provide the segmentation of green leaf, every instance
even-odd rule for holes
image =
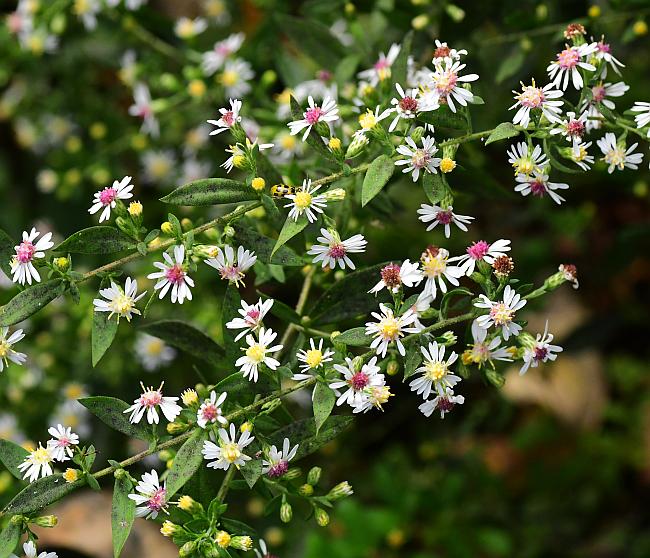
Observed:
[[[135,515],[136,503],[127,496],[133,491],[133,486],[127,475],[125,474],[115,479],[112,501],[111,517],[113,553],[114,558],[119,558],[134,523]]]
[[[193,206],[199,206],[237,203],[245,201],[257,200],[258,196],[256,192],[244,183],[229,179],[219,178],[208,178],[194,181],[181,186],[159,200],[166,203],[178,205]]]
[[[140,329],[145,332],[161,339],[167,343],[209,363],[217,365],[223,361],[224,351],[217,343],[205,334],[193,326],[184,322],[177,320],[161,320],[140,326]]]
[[[85,484],[85,479],[83,478],[73,483],[66,482],[62,474],[57,474],[46,477],[43,477],[31,483],[15,496],[4,509],[2,513],[13,514],[29,514],[35,512],[39,512],[44,508],[77,489]]]
[[[20,540],[22,532],[22,528],[20,523],[15,523],[10,520],[4,529],[0,534],[0,558],[7,558],[12,555],[12,554]]]
[[[279,251],[282,246],[292,238],[301,232],[309,223],[307,217],[303,213],[296,222],[292,218],[288,216],[280,232],[277,240],[272,250],[271,254],[272,256]]]
[[[316,429],[316,425],[314,419],[306,419],[295,422],[273,433],[270,438],[270,442],[278,447],[281,446],[285,437],[289,439],[292,445],[299,444],[295,460],[297,460],[318,450],[324,445],[335,438],[350,426],[354,419],[352,416],[338,415],[328,417],[317,434]]]
[[[298,48],[322,67],[332,69],[332,65],[346,55],[346,50],[340,42],[330,31],[328,27],[321,23],[310,19],[298,18],[288,15],[276,15],[280,29],[284,30],[291,40]]]
[[[21,480],[23,479],[23,473],[17,468],[22,463],[29,454],[29,452],[19,445],[11,441],[3,439],[0,439],[0,460],[2,463],[13,476]]]
[[[241,306],[241,299],[236,285],[232,284],[228,284],[223,301],[221,314],[223,338],[226,357],[229,361],[234,361],[242,354],[239,345],[234,339],[241,330],[228,329],[226,325],[228,322],[237,317],[241,317],[238,311]]]
[[[119,399],[106,396],[85,397],[77,400],[103,422],[113,429],[132,437],[147,441],[151,441],[153,438],[152,432],[144,418],[139,424],[132,424],[129,420],[129,414],[124,412],[130,405]]]
[[[314,418],[316,429],[316,433],[318,433],[321,427],[330,415],[334,407],[336,399],[336,396],[333,390],[326,384],[322,382],[318,382],[315,386],[312,399]]]
[[[353,346],[369,346],[372,341],[372,337],[365,335],[365,327],[357,327],[350,329],[343,332],[334,338],[337,343],[342,343]]]
[[[415,373],[416,368],[418,368],[423,359],[420,349],[420,344],[415,342],[408,350],[405,361],[404,378],[403,376],[404,381]]]
[[[511,53],[502,60],[496,73],[495,80],[497,84],[501,83],[518,72],[523,66],[526,57],[522,48],[517,45]]]
[[[429,202],[435,205],[440,203],[450,192],[447,180],[443,173],[426,173],[423,178],[422,183],[423,188]]]
[[[400,51],[391,68],[391,84],[400,83],[401,87],[406,87],[407,72],[408,64],[408,59],[411,54],[413,38],[413,31],[409,31],[404,37],[402,42]]]
[[[236,222],[233,226],[236,232],[236,238],[242,246],[249,250],[253,250],[260,261],[264,263],[288,266],[301,266],[305,264],[304,260],[289,247],[282,246],[275,250],[276,241],[259,233],[250,227],[246,227]]]
[[[300,324],[301,318],[294,309],[281,301],[276,299],[271,308],[270,313],[284,321],[292,323]],[[272,298],[267,295],[258,291],[258,295],[264,300]]]
[[[246,464],[239,469],[242,476],[250,488],[254,488],[253,487],[262,474],[262,459],[252,459],[254,460],[247,461]]]
[[[382,291],[376,296],[368,292],[380,279],[380,271],[387,263],[380,263],[364,270],[351,273],[328,289],[317,301],[308,314],[312,319],[312,323],[317,324],[335,323],[362,315],[366,315],[372,310],[376,309],[380,302],[388,301],[390,297],[386,291]]]
[[[471,290],[463,287],[459,287],[448,291],[444,295],[441,300],[440,307],[440,316],[442,320],[447,316],[447,312],[451,298],[461,295],[468,295],[471,299],[474,295]]]
[[[250,395],[251,400],[256,393],[268,393],[272,391],[273,387],[268,376],[263,374],[258,378],[258,382],[253,385],[251,382],[242,376],[241,372],[235,372],[225,378],[215,385],[214,390],[217,394],[228,392],[228,401],[236,397],[238,401],[244,395]]]
[[[189,438],[182,445],[174,458],[172,467],[170,470],[166,479],[167,497],[169,498],[182,488],[200,467],[203,461],[202,449],[204,441],[208,440],[208,431],[198,427]]]
[[[10,263],[15,253],[14,247],[16,243],[4,230],[0,229],[0,268],[8,277],[12,277]]]
[[[374,198],[384,187],[391,178],[395,168],[394,162],[389,156],[384,154],[375,159],[371,164],[367,171],[363,181],[361,198],[363,207]]]
[[[503,122],[497,126],[489,136],[485,142],[485,145],[501,140],[518,136],[520,134],[520,130],[516,126],[510,122]]]
[[[422,122],[430,124],[436,127],[448,128],[458,130],[468,130],[468,125],[467,120],[462,111],[457,109],[457,112],[453,112],[447,105],[441,105],[439,108],[433,111],[421,113],[417,115],[417,119]]]
[[[0,327],[13,325],[24,320],[40,310],[50,302],[65,292],[65,284],[59,279],[53,279],[30,287],[19,293],[5,305],[0,308]]]
[[[91,342],[92,364],[94,368],[111,345],[117,333],[118,327],[117,315],[109,319],[109,312],[102,312],[94,311],[93,315]]]
[[[94,226],[80,231],[70,236],[53,249],[56,252],[90,254],[109,254],[134,249],[136,246],[136,241],[120,230],[109,226]]]

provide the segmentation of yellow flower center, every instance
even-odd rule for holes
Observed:
[[[4,358],[8,355],[11,348],[11,346],[6,340],[2,340],[1,342],[0,340],[0,359]]]
[[[164,342],[157,338],[149,341],[146,347],[146,353],[151,356],[156,356],[160,355],[164,347]]]
[[[238,445],[235,443],[229,443],[222,447],[222,454],[223,458],[227,460],[229,463],[233,463],[241,456],[241,452]]]
[[[259,344],[255,344],[246,350],[246,356],[251,360],[256,363],[260,363],[264,360],[266,349],[264,345]]]
[[[192,97],[199,98],[203,96],[206,91],[206,87],[205,83],[201,80],[196,79],[191,81],[188,85],[188,92]]]
[[[397,338],[400,330],[398,322],[394,317],[388,317],[383,320],[379,325],[379,332],[381,336],[385,339],[393,340]]]
[[[306,364],[311,368],[316,368],[321,364],[323,359],[323,355],[321,351],[317,349],[311,349],[306,352],[305,359]]]
[[[134,302],[132,298],[127,296],[122,293],[113,299],[110,303],[111,310],[115,313],[121,315],[119,316],[124,316],[132,310],[134,306]]]
[[[72,468],[68,468],[63,475],[64,480],[68,483],[72,483],[76,481],[79,477],[78,472],[77,470]]]
[[[82,15],[86,13],[90,10],[90,3],[86,0],[75,0],[74,7],[74,12],[78,15]]]
[[[427,379],[434,381],[438,381],[442,379],[447,373],[447,368],[446,363],[429,361],[426,365],[426,370],[425,375]]]
[[[579,162],[584,160],[584,159],[587,155],[587,151],[583,145],[579,145],[579,151],[577,155],[573,152],[573,157],[574,161]]]
[[[62,423],[71,428],[74,429],[79,425],[79,419],[76,415],[70,414],[61,417],[62,419]]]
[[[153,160],[149,166],[149,170],[153,177],[160,179],[165,177],[169,173],[171,169],[171,164],[165,159],[160,157]]]
[[[181,21],[178,29],[178,35],[183,38],[189,37],[194,34],[194,24],[192,20],[186,19]]]
[[[239,80],[239,76],[237,72],[232,70],[225,70],[221,75],[220,80],[222,84],[226,87],[231,87],[237,84]]]
[[[608,164],[617,166],[621,170],[623,170],[625,161],[625,151],[617,147],[613,149],[606,154],[604,158]]]
[[[520,174],[529,175],[534,171],[534,166],[532,160],[528,158],[521,158],[513,163],[513,167],[515,168],[515,174]]]
[[[257,191],[263,190],[265,188],[265,184],[266,184],[264,179],[260,177],[254,177],[251,183],[252,188]]]
[[[309,207],[311,203],[312,199],[311,194],[306,191],[302,190],[296,193],[294,202],[296,207],[303,210]]]
[[[373,128],[377,123],[377,119],[372,111],[368,110],[367,112],[359,116],[359,122],[363,129],[369,129]]]
[[[35,463],[42,464],[46,464],[51,462],[52,460],[51,456],[47,449],[43,447],[40,447],[31,454],[32,460]]]
[[[245,157],[242,155],[237,154],[239,155],[234,155],[232,161],[233,161],[233,165],[237,168],[244,168],[245,164]]]
[[[67,398],[76,400],[82,396],[84,392],[83,387],[78,384],[74,383],[67,386],[64,393]]]
[[[448,173],[454,170],[456,166],[456,162],[453,159],[446,157],[441,160],[440,167],[441,172],[446,173]]]
[[[423,266],[423,270],[427,277],[438,277],[445,271],[446,267],[446,259],[441,258],[437,257],[427,257],[422,261]]]
[[[223,0],[208,0],[204,5],[204,9],[207,16],[214,18],[222,15],[225,11],[225,6]]]
[[[500,326],[511,322],[514,315],[514,312],[510,309],[503,303],[499,303],[494,306],[490,312],[490,315],[497,326]]]
[[[230,545],[231,539],[231,535],[224,531],[221,531],[216,534],[215,540],[216,544],[221,548],[226,548]]]
[[[282,137],[280,141],[280,144],[283,149],[290,151],[294,149],[297,143],[297,140],[295,136],[292,136],[288,134]]]
[[[39,55],[43,53],[44,49],[44,41],[42,37],[38,35],[31,35],[27,42],[29,48],[34,54]]]

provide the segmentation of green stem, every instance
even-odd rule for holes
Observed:
[[[218,492],[216,496],[219,502],[223,503],[228,492],[229,486],[231,482],[237,468],[231,465],[226,473]]]
[[[296,312],[299,316],[302,315],[312,284],[312,280],[317,267],[312,265],[306,273],[298,300],[295,308]],[[274,355],[276,359],[285,348],[289,341],[294,329],[301,327],[298,324],[290,323],[287,327],[281,339],[280,344],[283,347]]]

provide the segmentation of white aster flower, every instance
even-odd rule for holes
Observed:
[[[176,20],[174,27],[175,34],[180,38],[185,39],[190,39],[200,34],[207,29],[208,24],[206,19],[201,17],[194,18],[194,19],[183,16]]]
[[[556,135],[560,134],[568,141],[572,143],[572,150],[574,154],[579,153],[579,146],[586,132],[586,122],[587,116],[585,112],[578,117],[577,118],[575,112],[567,112],[565,120],[562,120],[550,130],[550,135]]]
[[[400,316],[395,317],[392,309],[383,304],[379,304],[380,313],[372,311],[371,316],[379,321],[376,322],[367,322],[365,333],[370,336],[374,336],[375,338],[370,345],[371,349],[375,349],[378,356],[385,357],[389,344],[393,342],[396,344],[399,354],[405,356],[406,352],[401,340],[405,333],[417,333],[417,328],[411,326],[418,319],[417,315],[410,309]]]
[[[343,375],[343,379],[335,381],[329,384],[329,387],[334,390],[338,397],[336,405],[339,406],[346,403],[353,407],[362,404],[368,397],[369,390],[374,387],[381,387],[385,385],[384,375],[380,373],[380,368],[376,365],[377,361],[377,357],[373,357],[357,371],[354,367],[353,360],[346,356],[346,365],[333,364],[334,368],[337,372]],[[346,389],[341,393],[344,388]]]
[[[397,147],[397,152],[408,158],[395,161],[395,165],[400,166],[405,166],[402,172],[407,173],[412,172],[412,178],[415,183],[418,179],[421,171],[431,173],[437,173],[436,167],[440,166],[441,159],[434,156],[438,149],[435,145],[435,139],[431,136],[422,137],[422,146],[420,149],[410,136],[405,138],[406,143]]]
[[[210,76],[222,67],[227,58],[239,50],[243,43],[245,38],[244,33],[233,33],[225,39],[216,43],[211,51],[205,52],[202,57],[202,67],[205,75]]]
[[[158,186],[164,183],[169,183],[173,181],[176,174],[176,170],[178,165],[174,151],[170,149],[150,149],[141,154],[141,161],[143,170],[144,180],[149,183]]]
[[[257,256],[251,251],[245,249],[241,246],[237,247],[236,258],[234,248],[229,245],[225,245],[223,250],[217,246],[217,254],[215,258],[210,258],[205,260],[206,264],[218,270],[222,279],[227,280],[235,285],[244,284],[243,280],[247,271],[254,265],[257,260]]]
[[[135,354],[145,370],[152,372],[168,364],[174,359],[176,352],[173,348],[168,346],[160,339],[145,333],[139,333],[136,339],[135,346]]]
[[[623,96],[630,88],[625,82],[611,83],[604,83],[602,81],[591,87],[592,99],[584,101],[580,109],[585,113],[586,119],[585,123],[587,132],[596,129],[600,129],[602,124],[601,119],[602,115],[599,109],[600,104],[611,110],[615,110],[615,103],[609,99]]]
[[[438,103],[436,97],[419,95],[418,89],[412,89],[404,91],[400,84],[396,82],[395,86],[401,98],[394,98],[390,101],[393,107],[390,111],[395,113],[395,117],[391,123],[388,130],[391,132],[395,129],[400,119],[410,120],[416,118],[417,115],[423,112],[428,112],[438,108]]]
[[[591,71],[595,71],[596,67],[584,60],[596,52],[598,48],[596,43],[586,43],[576,46],[571,46],[565,45],[565,49],[556,55],[557,59],[549,64],[547,71],[549,78],[554,85],[566,91],[570,79],[576,91],[582,89],[584,83],[580,69]]]
[[[37,556],[37,548],[34,542],[30,540],[23,544],[23,551],[25,555],[25,558],[58,558],[58,555],[54,552],[40,552]],[[8,558],[18,558],[15,554],[11,554]]]
[[[91,31],[95,29],[97,24],[97,14],[101,12],[102,7],[99,0],[78,0],[74,2],[72,10],[81,20],[86,30]]]
[[[322,213],[327,204],[327,198],[325,194],[315,194],[320,189],[321,185],[311,187],[312,179],[304,179],[302,187],[296,190],[295,193],[284,196],[292,201],[284,207],[290,207],[289,217],[296,221],[305,213],[310,223],[313,223],[317,218],[317,213]]]
[[[155,138],[159,136],[160,132],[158,121],[155,116],[150,92],[148,86],[142,83],[136,83],[134,87],[134,104],[130,106],[128,111],[131,116],[140,117],[143,121],[141,128],[142,132],[150,135]]]
[[[218,445],[211,441],[205,441],[202,449],[202,453],[205,459],[209,461],[207,467],[226,470],[233,464],[238,469],[247,464],[245,463],[253,458],[243,453],[244,448],[253,442],[254,438],[248,430],[244,431],[237,441],[236,434],[236,428],[233,422],[230,425],[229,432],[222,428],[218,432]]]
[[[310,349],[300,349],[296,354],[297,359],[303,363],[300,367],[303,373],[299,374],[294,374],[292,378],[294,380],[302,380],[311,378],[313,376],[307,372],[323,367],[326,362],[331,362],[334,351],[328,348],[323,351],[323,338],[320,339],[317,348],[312,337],[309,341]]]
[[[594,157],[588,153],[588,149],[592,144],[591,140],[590,142],[582,143],[579,146],[578,153],[571,152],[571,158],[582,170],[587,171],[591,168],[591,166],[594,162]]]
[[[184,184],[198,180],[208,178],[211,174],[212,166],[210,162],[197,160],[193,157],[188,157],[183,161],[180,181]]]
[[[476,307],[490,310],[488,314],[480,316],[475,320],[478,326],[486,330],[493,326],[500,328],[504,340],[507,341],[511,335],[515,336],[519,335],[522,327],[514,322],[515,313],[526,305],[527,300],[523,298],[507,284],[503,292],[503,297],[501,301],[491,301],[486,295],[482,294],[479,297],[480,301],[473,304]]]
[[[217,135],[232,128],[237,123],[241,122],[240,112],[242,105],[242,101],[237,99],[230,99],[230,109],[226,108],[219,108],[220,118],[217,120],[207,120],[208,123],[217,127],[215,130],[211,131],[209,135]]]
[[[194,287],[194,281],[188,276],[184,266],[185,256],[185,249],[183,245],[176,245],[173,251],[174,257],[172,258],[167,252],[163,252],[163,257],[166,262],[154,262],[154,266],[161,271],[149,274],[146,278],[153,279],[159,279],[154,286],[154,290],[160,290],[159,297],[161,300],[171,288],[171,299],[172,303],[184,304],[185,299],[192,300],[192,295],[190,287]]]
[[[9,365],[9,361],[19,365],[21,365],[25,362],[27,357],[25,353],[18,352],[13,349],[13,345],[22,340],[25,336],[22,329],[17,329],[9,336],[9,327],[2,327],[0,330],[0,372],[4,371],[4,367]]]
[[[467,66],[457,60],[453,60],[447,57],[437,61],[434,65],[435,69],[431,76],[431,92],[433,96],[437,100],[439,104],[447,104],[452,112],[456,112],[456,107],[454,101],[463,106],[466,106],[468,102],[472,102],[473,98],[472,92],[462,87],[462,83],[470,82],[478,80],[479,76],[476,74],[469,74],[461,77],[460,72]]]
[[[282,477],[288,471],[289,463],[295,456],[298,450],[299,446],[298,444],[292,447],[288,438],[284,438],[282,450],[278,451],[275,445],[272,445],[266,457],[262,461],[262,474],[267,474],[269,478],[276,479]]]
[[[216,391],[212,390],[209,399],[204,400],[197,412],[197,423],[199,427],[205,429],[208,424],[212,424],[218,422],[224,425],[228,423],[227,419],[223,415],[222,410],[222,406],[227,397],[227,393],[222,393],[217,397]]]
[[[46,477],[53,474],[53,470],[51,464],[54,459],[51,448],[40,445],[28,454],[25,459],[17,468],[24,474],[23,479],[29,479],[30,484],[40,477]]]
[[[167,497],[166,482],[161,486],[157,472],[152,469],[150,473],[144,473],[135,488],[136,492],[128,495],[128,498],[132,500],[136,503],[136,517],[143,517],[147,519],[155,519],[161,511],[167,513],[168,502]]]
[[[129,421],[134,424],[139,423],[146,412],[146,419],[149,424],[159,424],[158,407],[168,421],[173,422],[183,409],[175,402],[180,398],[176,397],[166,397],[162,395],[163,381],[157,391],[152,387],[146,388],[141,381],[142,392],[141,396],[134,400],[134,404],[123,412],[130,413]]]
[[[339,235],[336,230],[320,228],[321,236],[317,237],[318,244],[313,245],[307,253],[314,256],[313,263],[317,263],[322,261],[322,267],[336,268],[337,262],[341,269],[345,269],[346,265],[351,269],[355,270],[355,265],[347,255],[351,253],[364,253],[367,243],[363,235],[357,234],[345,240],[341,240]]]
[[[426,227],[427,232],[432,230],[438,225],[444,226],[445,237],[449,238],[451,234],[451,224],[455,225],[461,230],[467,232],[467,225],[475,218],[470,216],[455,214],[452,206],[443,207],[436,205],[421,204],[420,208],[417,211],[420,220],[424,223],[431,223]]]
[[[445,346],[434,341],[428,344],[428,348],[423,346],[420,349],[424,359],[422,366],[418,367],[415,372],[423,375],[412,380],[409,384],[411,390],[422,396],[426,401],[433,390],[440,396],[444,396],[448,390],[454,388],[455,385],[461,381],[461,378],[450,371],[449,367],[455,363],[459,355],[452,351],[445,361]]]
[[[252,89],[249,81],[253,79],[255,74],[250,63],[242,59],[236,58],[237,59],[227,60],[224,66],[223,72],[219,76],[219,81],[224,88],[226,97],[243,97],[249,93]]]
[[[24,285],[26,282],[31,285],[33,280],[37,282],[41,280],[40,275],[36,268],[32,262],[36,259],[40,259],[45,257],[44,251],[50,249],[54,244],[51,240],[52,236],[51,232],[44,234],[38,241],[34,242],[41,233],[34,228],[29,232],[23,230],[22,237],[22,242],[18,245],[14,247],[16,253],[11,262],[12,281]]]
[[[53,437],[47,442],[47,446],[54,460],[63,462],[66,461],[73,456],[74,452],[73,446],[79,445],[79,437],[77,434],[73,433],[71,427],[66,428],[62,425],[58,423],[57,427],[50,427],[47,432]]]
[[[646,127],[650,122],[650,102],[635,102],[633,106],[630,110],[639,114],[635,115],[635,120],[636,124],[639,129]],[[650,137],[650,127],[647,132],[647,136]]]
[[[626,67],[622,63],[611,54],[611,48],[610,44],[604,42],[604,37],[600,41],[596,43],[596,50],[592,56],[598,61],[605,61],[600,74],[604,79],[607,75],[608,64],[613,69],[616,74],[621,75],[619,68]]]
[[[357,137],[370,131],[376,127],[376,125],[390,115],[395,110],[390,108],[381,111],[381,106],[377,105],[373,113],[372,109],[368,109],[358,117],[359,123],[361,127],[353,136]],[[395,118],[399,119],[399,116]]]
[[[379,386],[370,386],[366,388],[364,396],[355,402],[353,406],[353,414],[364,413],[375,408],[383,411],[383,405],[388,402],[389,398],[395,395],[390,392],[390,387],[386,385],[381,385]]]
[[[129,199],[133,197],[132,191],[134,187],[130,182],[133,177],[126,176],[120,181],[114,180],[113,185],[95,193],[93,200],[93,204],[88,211],[90,214],[94,214],[103,209],[98,223],[102,223],[110,218],[111,210],[115,208],[118,200],[122,200]]]
[[[243,329],[235,338],[235,341],[238,341],[247,334],[257,330],[261,327],[263,319],[273,305],[274,300],[270,298],[264,301],[260,298],[257,303],[250,305],[243,300],[241,302],[241,308],[237,310],[241,317],[236,317],[225,324],[228,329]]]
[[[407,287],[413,287],[417,285],[422,281],[423,277],[422,273],[417,262],[411,262],[407,259],[400,265],[391,263],[382,268],[380,272],[381,280],[368,292],[376,294],[385,288],[394,293],[400,290],[404,284]]]
[[[526,347],[522,358],[524,363],[520,370],[519,374],[522,375],[526,373],[530,367],[537,367],[540,363],[544,363],[548,361],[554,361],[557,357],[557,353],[562,352],[563,348],[557,345],[550,344],[552,343],[554,335],[548,332],[548,321],[546,321],[544,333],[536,335],[535,344],[531,347]]]
[[[374,64],[373,67],[362,71],[357,74],[357,77],[362,80],[367,81],[372,87],[376,87],[379,82],[391,78],[391,68],[397,57],[401,49],[401,45],[393,43],[389,49],[387,54],[381,52],[378,59]]]
[[[479,326],[478,322],[474,320],[471,327],[471,331],[474,343],[468,346],[471,347],[463,355],[463,361],[467,361],[476,364],[481,368],[485,363],[489,363],[494,368],[492,361],[495,360],[510,362],[512,361],[511,354],[506,347],[500,347],[501,339],[499,336],[494,336],[488,343],[487,338],[487,330]]]
[[[565,190],[569,188],[569,185],[565,183],[555,183],[549,181],[549,176],[543,172],[536,171],[532,176],[518,175],[516,178],[517,186],[513,189],[525,196],[531,195],[539,197],[543,197],[547,195],[558,205],[566,200],[554,190]],[[578,155],[580,154],[580,150],[578,150]]]
[[[94,307],[94,311],[99,312],[110,312],[108,319],[110,319],[113,315],[117,315],[118,322],[121,317],[125,317],[129,322],[134,314],[140,315],[141,313],[136,307],[136,303],[145,295],[147,291],[137,294],[137,281],[127,276],[124,289],[112,281],[110,288],[100,289],[99,293],[105,300],[98,298],[93,300]]]
[[[423,296],[428,296],[433,301],[437,295],[437,290],[439,287],[442,293],[447,293],[447,287],[445,280],[455,287],[459,285],[458,279],[464,275],[463,270],[456,266],[448,265],[449,257],[449,253],[446,249],[430,246],[423,253],[421,257],[421,272],[426,280],[423,292]]]
[[[437,395],[434,399],[426,401],[417,408],[427,417],[430,417],[431,415],[436,409],[440,411],[440,417],[444,419],[445,414],[451,411],[458,404],[464,404],[464,397],[460,395],[455,395],[453,391],[450,389],[443,395]]]
[[[305,141],[313,126],[321,122],[328,123],[335,121],[339,119],[338,108],[335,101],[329,96],[324,98],[320,106],[315,103],[313,98],[310,94],[308,101],[309,108],[303,114],[303,119],[293,121],[288,124],[291,135],[295,135],[305,130],[302,139]]]
[[[435,39],[435,44],[436,48],[434,52],[433,59],[432,61],[434,65],[439,62],[443,62],[443,59],[448,58],[453,61],[460,60],[461,56],[467,55],[467,51],[465,49],[457,50],[453,48],[449,47],[448,43]]]
[[[481,240],[477,242],[473,242],[466,250],[466,254],[462,256],[456,256],[451,258],[447,261],[458,261],[458,267],[468,276],[474,272],[475,266],[477,261],[484,261],[491,265],[497,257],[507,255],[504,253],[510,251],[510,240],[500,239],[491,244]]]
[[[284,347],[280,345],[271,346],[278,334],[270,329],[260,328],[257,341],[252,334],[246,335],[246,341],[249,347],[240,349],[246,353],[236,361],[235,366],[239,367],[244,377],[254,382],[257,382],[259,373],[259,366],[263,364],[267,366],[270,370],[275,370],[281,363],[270,355],[280,350]]]
[[[633,143],[626,151],[625,144],[619,147],[616,137],[614,133],[609,132],[602,138],[597,140],[597,144],[604,156],[602,159],[609,165],[608,169],[608,173],[612,173],[615,169],[622,170],[626,168],[637,170],[639,165],[642,161],[643,157],[643,153],[634,153],[638,143]]]
[[[539,145],[533,147],[532,152],[526,142],[522,141],[512,145],[507,152],[508,158],[508,162],[513,166],[515,175],[523,175],[528,176],[537,171],[541,171],[548,163],[548,159]]]
[[[274,146],[270,157],[273,162],[283,164],[288,163],[296,157],[302,155],[304,148],[304,144],[301,142],[287,130],[281,130],[275,137],[273,141]]]
[[[552,83],[547,84],[543,88],[537,87],[533,78],[532,85],[527,86],[521,83],[522,88],[521,92],[513,90],[516,102],[508,109],[510,110],[519,107],[513,118],[513,123],[518,124],[525,128],[528,127],[532,110],[541,110],[543,116],[550,122],[557,122],[561,113],[561,107],[565,102],[558,99],[564,95],[561,90],[555,89]]]

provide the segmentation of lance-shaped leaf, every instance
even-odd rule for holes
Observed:
[[[498,141],[510,138],[515,137],[520,134],[520,129],[510,122],[503,122],[496,127],[489,136],[485,142],[485,145]]]
[[[312,399],[314,418],[316,429],[316,433],[318,433],[323,424],[330,416],[335,404],[336,396],[333,390],[326,384],[322,382],[319,382],[315,385]]]
[[[253,459],[246,462],[246,465],[240,468],[240,472],[242,476],[250,488],[253,488],[262,473],[262,463],[261,459]]]
[[[2,532],[0,532],[0,558],[7,558],[13,555],[13,552],[20,540],[21,534],[22,532],[20,523],[10,520]]]
[[[459,130],[468,130],[469,127],[466,116],[457,108],[457,112],[451,111],[447,105],[441,105],[437,110],[421,113],[417,115],[417,119],[422,122],[438,127]]]
[[[405,361],[404,376],[404,381],[414,374],[416,370],[420,365],[422,361],[423,357],[421,353],[420,347],[422,346],[417,342],[410,345],[408,349],[407,354]]]
[[[355,327],[343,332],[334,338],[337,343],[341,343],[352,346],[369,346],[373,338],[365,334],[365,327]]]
[[[392,84],[399,83],[402,87],[406,87],[408,60],[411,54],[413,37],[413,31],[409,31],[404,37],[401,46],[400,51],[391,68],[391,80]]]
[[[18,468],[18,467],[25,459],[29,454],[29,452],[21,446],[8,440],[0,439],[0,460],[10,473],[15,477],[22,480],[24,475]]]
[[[152,431],[145,420],[133,425],[129,420],[129,413],[125,413],[126,409],[131,406],[120,399],[106,396],[85,397],[77,400],[103,422],[113,429],[136,438],[147,441],[151,441],[153,437]]]
[[[11,267],[10,263],[15,253],[14,247],[16,243],[4,230],[0,229],[0,269],[9,277],[11,277]]]
[[[202,449],[204,441],[208,439],[208,431],[198,427],[187,440],[182,445],[174,458],[172,467],[169,472],[166,480],[167,496],[168,499],[181,489],[200,467],[203,461]]]
[[[131,250],[136,248],[136,241],[120,230],[109,226],[95,226],[82,230],[70,236],[52,250],[57,252],[89,254],[107,254]]]
[[[60,295],[65,291],[65,284],[59,279],[54,279],[43,283],[39,283],[19,293],[5,305],[0,308],[0,327],[13,325],[24,320],[34,314]]]
[[[331,32],[327,26],[312,19],[297,18],[289,15],[277,15],[279,29],[291,30],[287,34],[290,39],[301,51],[305,53],[323,67],[330,68],[333,62],[339,60],[346,54],[346,50],[340,42]]]
[[[495,81],[497,84],[502,82],[517,73],[523,66],[526,56],[524,50],[518,45],[516,45],[509,55],[504,58],[500,64],[495,77]]]
[[[260,375],[257,382],[253,383],[248,380],[239,372],[235,372],[217,383],[214,389],[217,394],[227,391],[229,400],[235,398],[239,401],[240,396],[248,395],[252,399],[255,394],[266,393],[270,393],[274,389],[270,381],[269,376],[265,375]]]
[[[163,320],[142,325],[140,329],[151,335],[159,338],[167,343],[209,363],[214,364],[218,364],[223,360],[224,352],[222,348],[213,340],[205,334],[193,326],[184,322],[176,320]]]
[[[279,251],[282,246],[292,238],[301,232],[309,223],[307,217],[303,214],[296,221],[291,217],[288,216],[280,232],[277,240],[272,250],[271,255],[272,256]]]
[[[391,158],[386,155],[381,155],[373,161],[367,171],[363,181],[361,198],[363,207],[372,200],[384,187],[390,179],[394,171],[395,165]]]
[[[442,199],[450,193],[450,190],[445,176],[441,173],[426,173],[422,180],[422,186],[429,202],[435,205],[440,203]]]
[[[111,345],[117,333],[118,327],[117,315],[109,319],[109,312],[103,312],[93,311],[93,318],[91,340],[92,366],[95,367]]]
[[[242,182],[221,178],[209,178],[194,181],[179,187],[161,199],[164,203],[189,206],[202,206],[235,203],[260,199],[253,189]]]
[[[134,522],[135,516],[136,503],[127,496],[133,491],[133,486],[127,475],[125,474],[115,478],[114,491],[113,491],[111,515],[113,553],[114,558],[119,558],[122,550],[131,531]]]
[[[2,513],[11,514],[28,514],[40,511],[47,506],[55,502],[86,483],[84,478],[71,483],[66,482],[62,474],[56,474],[50,476],[41,478],[31,483],[15,496],[4,509]]]
[[[349,427],[354,420],[352,416],[338,415],[328,417],[317,434],[316,429],[316,425],[314,419],[310,418],[295,422],[273,433],[270,437],[270,443],[280,447],[285,437],[289,439],[292,445],[299,444],[295,459],[297,460],[316,451],[330,441],[334,439]]]
[[[276,240],[266,237],[250,227],[246,227],[236,222],[233,226],[236,232],[236,238],[239,243],[247,249],[254,251],[260,262],[288,266],[301,266],[305,264],[305,261],[289,247],[282,246],[275,250]]]

